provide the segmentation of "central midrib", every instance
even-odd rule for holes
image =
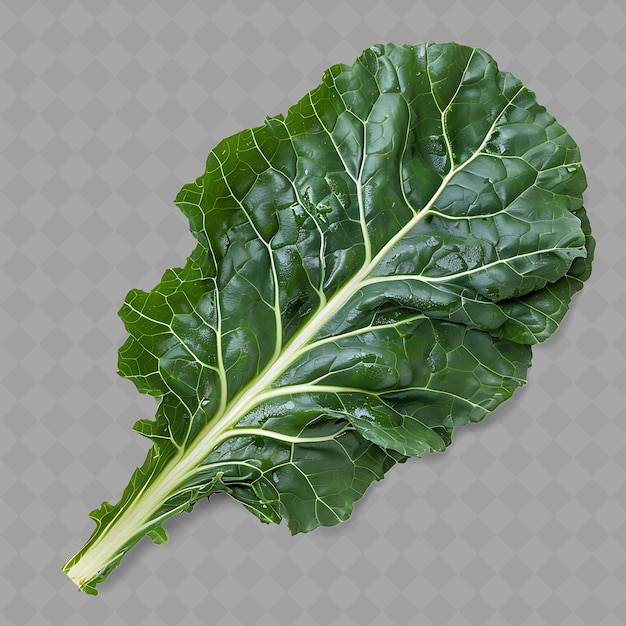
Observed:
[[[173,457],[171,464],[176,466],[181,478],[173,483],[178,484],[193,473],[194,468],[214,449],[212,443],[218,435],[222,435],[258,404],[257,397],[271,386],[301,355],[306,346],[332,317],[342,309],[364,284],[374,269],[397,243],[424,218],[449,181],[461,168],[457,168],[444,177],[440,186],[427,205],[420,211],[366,264],[341,288],[331,297],[323,308],[319,310],[286,345],[278,357],[269,363],[261,374],[250,384],[233,397],[223,413],[217,416],[200,431],[195,439],[196,444],[181,453],[181,458]]]
[[[187,449],[179,451],[161,471],[157,480],[116,517],[90,548],[90,561],[103,565],[98,558],[98,547],[104,543],[109,549],[102,549],[104,565],[116,558],[126,543],[148,524],[154,512],[162,503],[176,494],[176,488],[193,475],[195,469],[219,443],[223,442],[229,429],[255,406],[257,397],[265,390],[298,358],[305,347],[323,327],[354,295],[363,285],[374,269],[380,262],[429,212],[453,176],[463,169],[479,155],[504,111],[516,97],[517,92],[496,118],[479,147],[469,158],[456,168],[452,167],[442,180],[440,185],[427,204],[410,219],[369,262],[365,262],[359,271],[341,288],[326,303],[285,346],[254,381],[234,396],[230,403],[201,430]],[[135,518],[130,528],[125,523],[127,518],[132,518],[135,511],[144,513]],[[89,577],[83,579],[83,584],[97,576],[99,569]],[[364,207],[360,207],[360,215],[364,217]],[[120,527],[124,528],[123,532],[117,531]],[[237,434],[233,428],[233,435]]]
[[[350,300],[383,257],[424,217],[451,177],[457,173],[458,169],[452,171],[444,178],[440,187],[429,203],[407,223],[373,259],[362,267],[289,342],[277,358],[270,362],[261,375],[232,399],[223,412],[219,414],[201,430],[190,445],[172,458],[159,474],[159,479],[153,483],[112,521],[106,530],[92,545],[89,551],[92,562],[101,566],[91,576],[84,579],[83,584],[94,578],[103,565],[98,558],[99,552],[103,553],[102,559],[105,563],[114,560],[129,539],[136,536],[146,525],[162,503],[176,494],[176,489],[192,475],[194,471],[216,446],[226,439],[228,430],[257,404],[257,399],[300,355],[303,349],[332,317]],[[233,436],[238,433],[233,429]],[[133,520],[131,525],[126,520]],[[136,512],[140,514],[133,518]]]

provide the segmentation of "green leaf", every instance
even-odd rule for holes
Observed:
[[[445,451],[456,426],[481,420],[525,382],[533,344],[544,340],[558,327],[574,294],[588,277],[594,244],[581,196],[586,184],[576,143],[516,77],[501,71],[485,51],[454,44],[430,44],[415,46],[378,45],[366,50],[352,66],[336,65],[325,72],[322,83],[282,116],[223,140],[208,156],[205,174],[183,188],[176,199],[198,243],[183,268],[169,269],[152,292],[130,291],[120,312],[129,336],[119,352],[119,373],[159,400],[155,420],[140,419],[134,427],[154,444],[116,506],[105,503],[91,515],[98,525],[88,543],[63,568],[81,589],[93,593],[135,543],[148,534],[157,544],[168,540],[163,521],[217,491],[228,493],[264,522],[286,522],[293,533],[344,521],[369,485],[396,463],[429,451]]]

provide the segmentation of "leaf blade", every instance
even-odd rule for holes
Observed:
[[[155,420],[140,420],[134,428],[155,443],[116,506],[106,503],[93,514],[98,525],[90,541],[64,568],[83,590],[92,592],[143,534],[164,542],[163,520],[217,491],[227,492],[263,521],[286,520],[293,533],[345,520],[369,484],[407,456],[446,449],[455,426],[482,419],[524,383],[533,343],[544,340],[559,325],[572,297],[589,274],[594,245],[581,197],[586,184],[576,143],[515,76],[499,70],[494,60],[482,50],[453,44],[428,44],[420,46],[372,46],[351,66],[332,66],[320,85],[282,116],[223,140],[209,155],[204,175],[184,187],[175,199],[198,243],[184,267],[167,271],[152,292],[131,291],[119,313],[130,336],[120,350],[119,371],[143,392],[159,398]]]

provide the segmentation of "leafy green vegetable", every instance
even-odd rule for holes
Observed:
[[[263,125],[225,139],[209,154],[204,175],[181,190],[175,202],[188,218],[198,243],[183,268],[168,270],[152,292],[130,291],[120,313],[130,336],[119,351],[119,373],[159,400],[155,420],[140,420],[134,428],[154,442],[143,465],[135,471],[117,506],[106,503],[90,514],[97,526],[90,540],[63,568],[80,589],[91,594],[145,534],[158,543],[168,540],[162,522],[215,492],[225,491],[266,523],[285,520],[293,533],[344,521],[369,484],[406,457],[447,448],[455,426],[480,420],[523,384],[531,358],[530,345],[545,339],[557,328],[574,294],[589,275],[593,243],[581,198],[586,183],[576,143],[515,77],[500,70],[485,51],[454,44],[413,46],[374,45],[351,66],[337,65],[325,72],[322,83],[282,116],[267,118]]]

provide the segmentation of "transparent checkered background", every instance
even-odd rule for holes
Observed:
[[[626,538],[625,313],[626,13],[621,2],[453,2],[343,2],[94,2],[9,0],[0,5],[0,142],[1,357],[1,622],[14,625],[292,625],[617,626],[626,622]],[[133,468],[142,460],[147,444],[129,429],[137,418],[153,415],[153,403],[116,375],[116,351],[125,336],[116,312],[130,287],[151,288],[166,267],[180,265],[193,245],[184,220],[171,202],[181,185],[201,173],[206,155],[219,139],[282,111],[319,82],[323,69],[334,62],[352,62],[362,49],[377,42],[459,41],[484,48],[528,85],[580,143],[590,185],[586,198],[598,247],[593,277],[555,337],[537,349],[528,385],[484,423],[459,431],[449,452],[400,465],[358,503],[354,517],[341,526],[291,538],[285,527],[264,526],[237,504],[218,497],[167,523],[172,541],[163,547],[142,541],[94,598],[78,593],[59,567],[87,538],[93,525],[86,515],[104,499],[116,501]]]

